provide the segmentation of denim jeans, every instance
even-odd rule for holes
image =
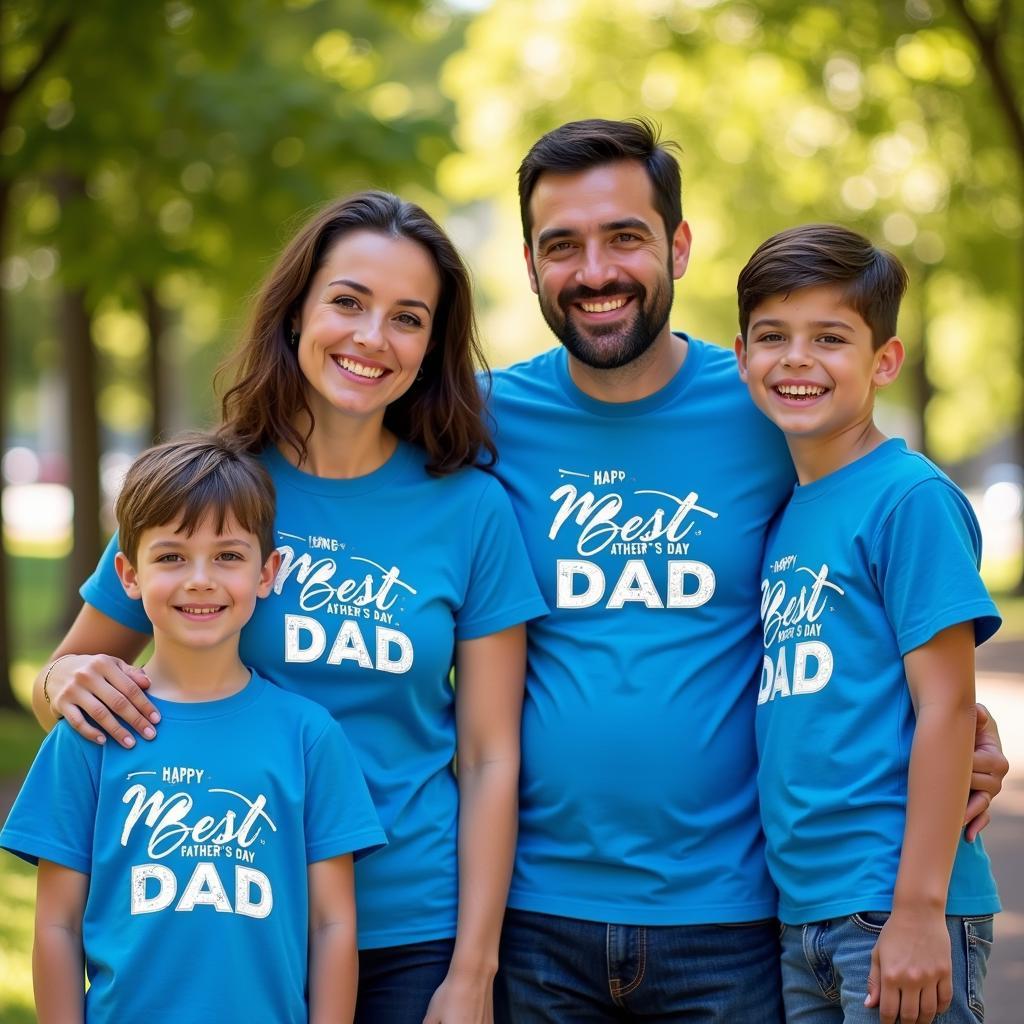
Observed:
[[[878,1024],[879,1010],[864,1008],[872,949],[889,915],[885,913],[863,912],[852,916],[800,925],[782,927],[782,975],[787,1024]],[[993,935],[992,916],[946,918],[951,942],[953,998],[949,1011],[936,1017],[937,1024],[973,1024],[984,1021],[983,986]]]
[[[607,1022],[693,1022],[697,1024],[781,1024],[782,1012],[778,966],[778,924],[774,919],[743,924],[655,927],[606,924],[509,909],[505,918],[495,990],[495,1017],[497,1024],[603,1024]]]
[[[454,937],[359,951],[359,982],[354,1024],[422,1024],[431,998],[446,976],[454,949]]]

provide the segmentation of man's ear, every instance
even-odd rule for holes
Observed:
[[[886,341],[875,353],[875,366],[872,376],[872,380],[875,386],[881,388],[887,386],[897,379],[905,359],[905,349],[899,337],[893,336]]]
[[[267,558],[261,569],[259,583],[257,591],[257,596],[261,598],[268,596],[271,590],[281,563],[281,555],[279,550],[275,549]]]
[[[138,584],[138,578],[136,569],[128,560],[126,555],[119,550],[115,556],[115,569],[122,585],[128,597],[136,600],[141,599],[141,591]]]
[[[677,227],[671,241],[672,270],[674,279],[679,279],[683,277],[687,269],[692,243],[691,231],[687,221],[683,219]]]
[[[524,256],[526,263],[529,280],[532,291],[537,294],[539,290],[532,252],[529,244],[524,241],[523,250]]]
[[[734,351],[736,356],[740,378],[746,383],[748,378],[747,367],[747,353],[742,334],[737,334],[734,343]]]

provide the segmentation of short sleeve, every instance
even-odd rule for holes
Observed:
[[[976,645],[994,635],[1002,620],[980,576],[981,534],[979,524],[964,494],[938,477],[919,483],[903,497],[881,525],[872,547],[871,564],[882,598],[902,656],[932,639],[939,632],[958,623],[974,621]]]
[[[85,874],[91,874],[92,844],[97,806],[101,748],[82,739],[66,723],[60,722],[44,740],[0,835],[0,846],[34,865],[41,858]]]
[[[347,854],[359,859],[386,844],[387,838],[380,824],[364,778],[353,751],[339,724],[331,720],[306,753],[306,797],[304,818],[307,864]]]
[[[79,591],[84,601],[125,627],[147,634],[152,632],[151,625],[143,609],[141,600],[130,598],[125,592],[115,569],[115,557],[120,548],[116,532],[107,545],[93,574],[84,582]]]
[[[511,503],[498,481],[488,476],[474,515],[471,536],[471,561],[467,586],[463,603],[456,613],[455,640],[476,639],[546,614],[548,609],[540,593]]]

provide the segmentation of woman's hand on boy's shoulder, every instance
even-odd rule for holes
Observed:
[[[132,663],[148,642],[148,636],[121,625],[86,603],[58,648],[37,678],[33,693],[33,705],[40,723],[48,730],[61,716],[82,736],[98,744],[104,743],[108,735],[126,748],[136,744],[133,732],[148,739],[153,739],[160,714],[144,692],[150,683],[144,671]]]

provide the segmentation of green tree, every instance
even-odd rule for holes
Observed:
[[[629,5],[498,0],[469,27],[464,48],[447,63],[443,82],[456,103],[459,152],[442,163],[438,180],[447,195],[464,204],[489,202],[497,229],[482,241],[479,260],[495,312],[485,322],[501,356],[516,354],[524,321],[545,337],[522,282],[513,171],[529,144],[543,131],[573,117],[650,115],[683,146],[684,204],[695,233],[694,259],[680,289],[686,328],[724,341],[735,334],[735,275],[756,244],[773,231],[800,221],[836,220],[859,228],[897,251],[911,269],[913,288],[902,323],[914,360],[895,395],[917,407],[924,443],[941,459],[956,462],[1018,425],[1022,416],[1021,268],[1022,202],[1013,99],[1020,105],[1024,28],[1017,0],[955,5],[959,12],[926,0],[881,5],[865,0],[828,0],[799,4],[786,0],[637,0]],[[995,53],[991,85],[980,68],[978,52],[988,65]],[[972,42],[969,17],[980,27],[985,46]]]
[[[434,163],[449,150],[450,106],[436,86],[434,71],[439,58],[457,43],[450,19],[412,0],[336,2],[249,0],[195,6],[181,1],[158,5],[96,0],[85,18],[67,3],[65,16],[73,25],[64,46],[30,84],[5,142],[7,181],[30,198],[8,242],[17,249],[45,244],[58,253],[65,366],[72,415],[70,437],[76,507],[74,549],[69,570],[69,595],[95,562],[101,537],[97,517],[99,426],[155,435],[168,427],[167,392],[173,388],[191,398],[185,420],[205,419],[210,410],[209,373],[225,315],[236,329],[245,295],[297,216],[335,194],[371,185],[394,187],[440,212],[440,203],[429,190]],[[61,5],[24,4],[21,17],[4,28],[13,44],[29,38]],[[209,346],[194,345],[190,338],[198,305],[207,313]],[[189,347],[194,365],[182,367],[163,350],[176,339]],[[193,387],[183,387],[165,372],[168,365],[195,378]],[[148,392],[142,402],[129,400],[140,381]]]

